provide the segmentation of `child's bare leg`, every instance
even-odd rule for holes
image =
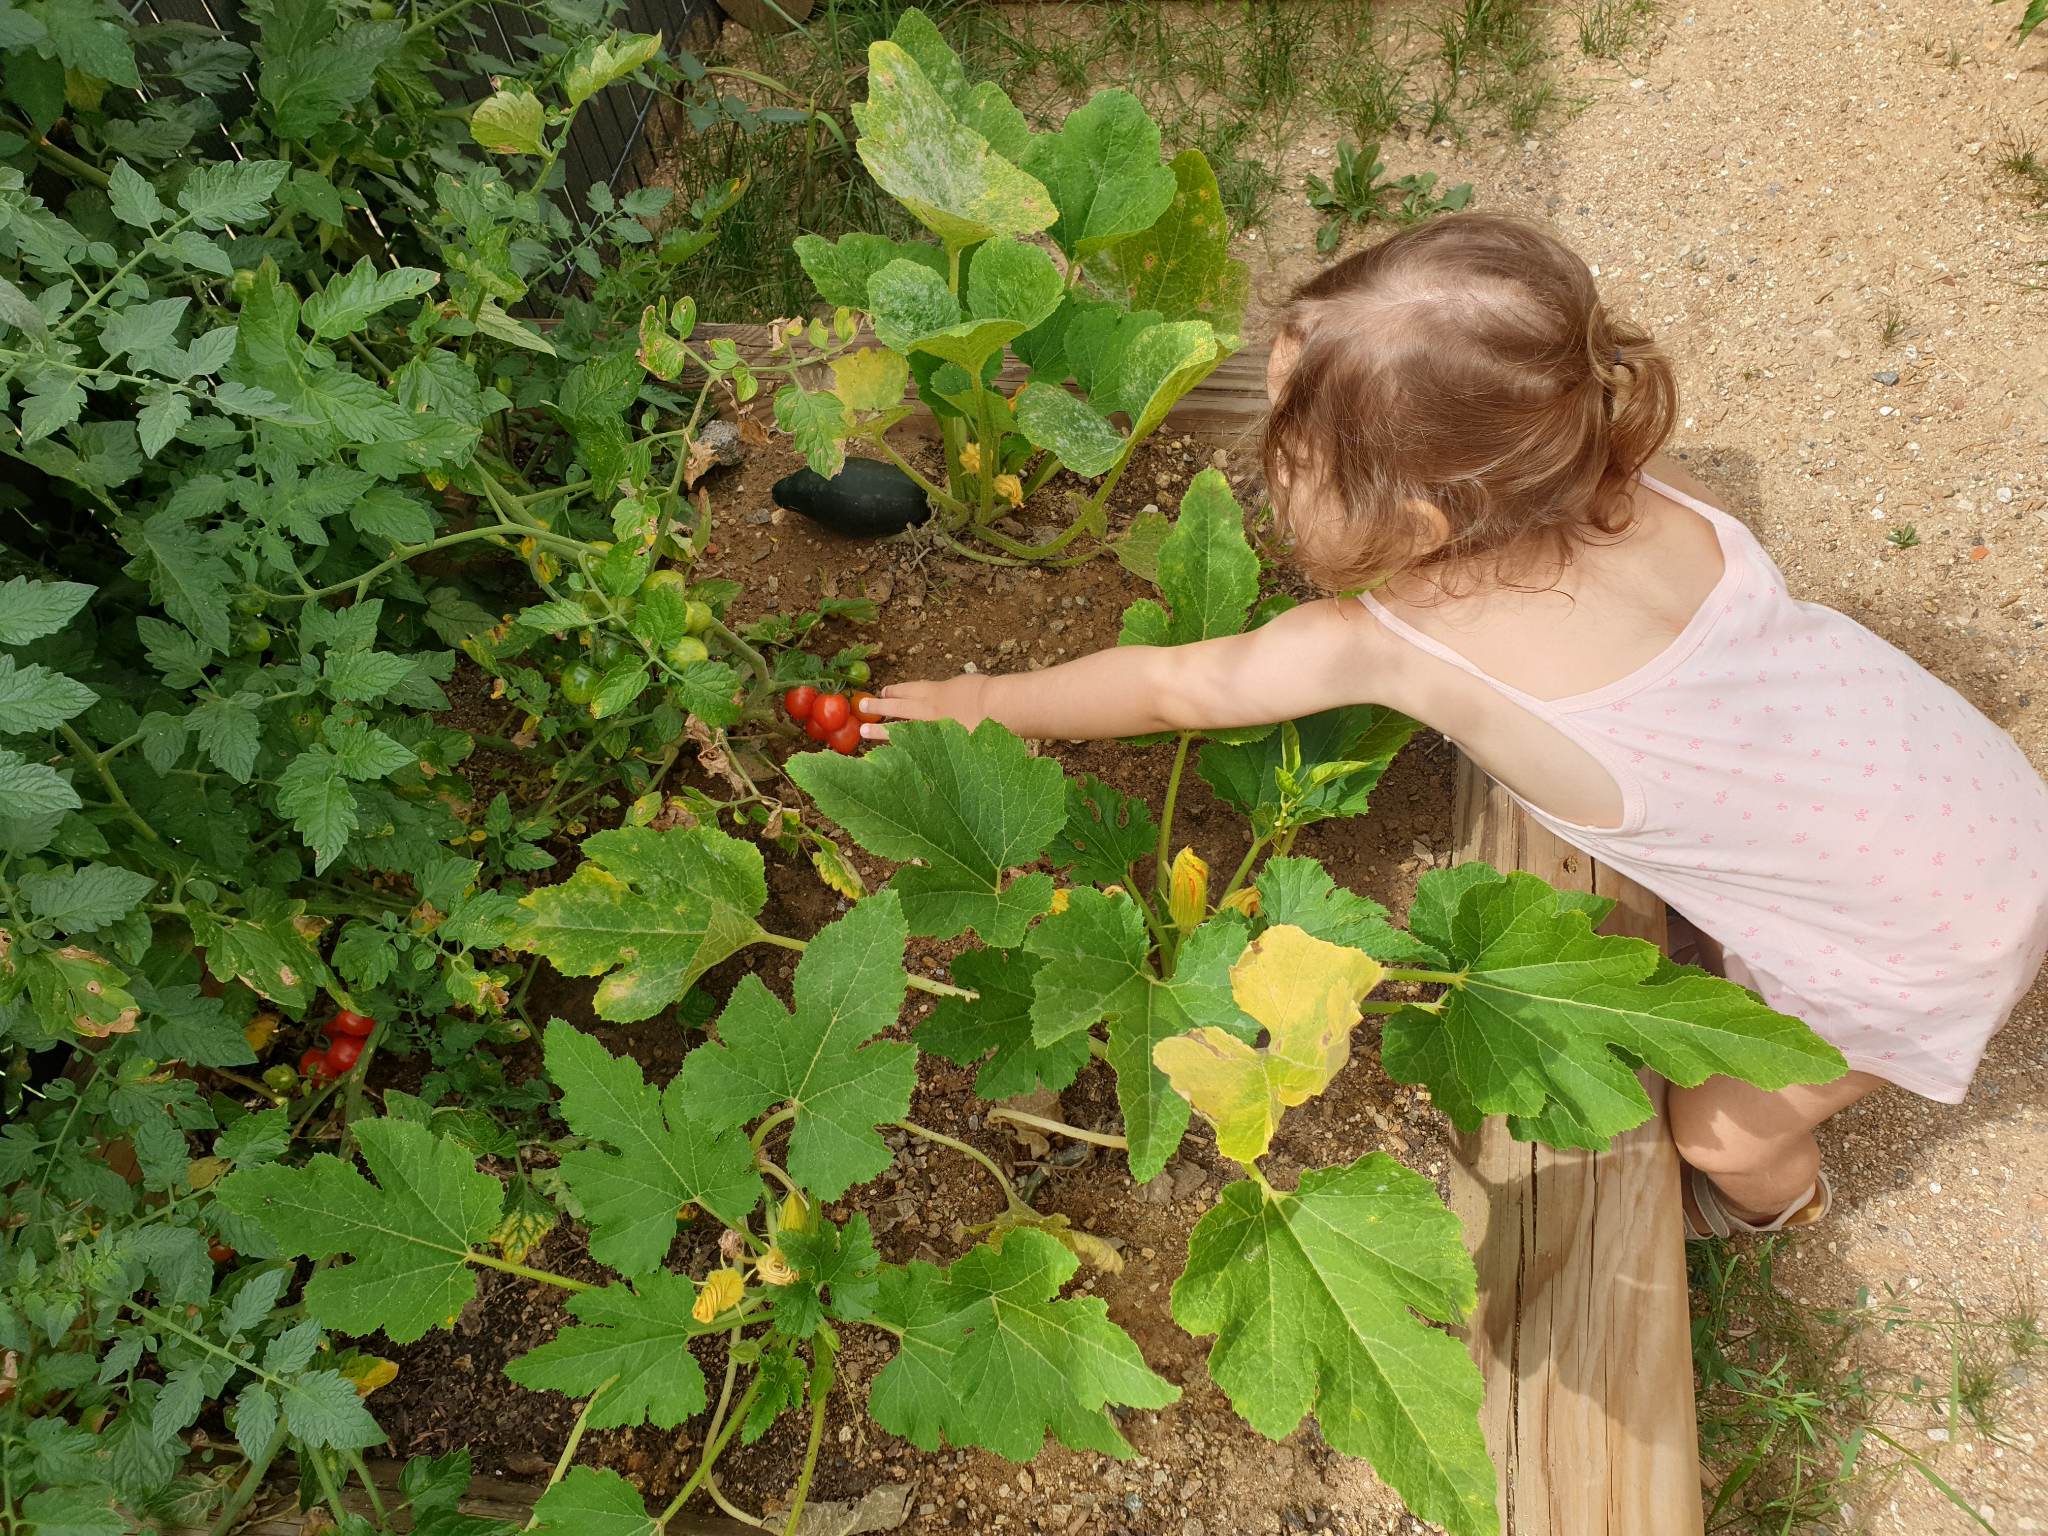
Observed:
[[[1667,1102],[1666,1121],[1681,1158],[1710,1177],[1731,1213],[1754,1223],[1773,1219],[1814,1186],[1820,1162],[1814,1127],[1885,1084],[1885,1079],[1859,1070],[1825,1085],[1796,1085],[1773,1093],[1733,1079],[1716,1076],[1694,1089],[1670,1088]],[[1688,1215],[1700,1222],[1687,1191]]]

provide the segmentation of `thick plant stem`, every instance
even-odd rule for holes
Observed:
[[[1467,973],[1436,970],[1410,969],[1388,967],[1382,972],[1386,980],[1422,985],[1439,985],[1457,988],[1464,985]]]
[[[587,1428],[589,1415],[599,1399],[619,1378],[614,1374],[599,1385],[585,1401],[572,1427],[572,1431],[555,1464],[546,1486],[551,1489],[560,1482],[573,1462],[575,1454]],[[531,1531],[539,1521],[538,1508],[522,1529]]]
[[[1257,858],[1265,848],[1268,840],[1264,838],[1255,838],[1216,902],[1219,907],[1238,891],[1245,883]]]
[[[988,1120],[1012,1123],[1078,1141],[1119,1150],[1128,1150],[1127,1138],[1117,1135],[1087,1130],[1056,1120],[1008,1108],[998,1108],[990,1111],[987,1116]]]
[[[912,1122],[898,1120],[897,1127],[919,1138],[951,1149],[978,1163],[997,1180],[1010,1210],[1037,1216],[1035,1210],[1019,1196],[1006,1174],[984,1153],[963,1141]]]
[[[834,1365],[836,1347],[828,1332],[821,1330],[812,1340],[813,1362],[809,1388],[811,1399],[811,1423],[806,1453],[792,1497],[791,1511],[784,1529],[784,1536],[795,1536],[814,1474],[822,1439],[830,1391],[835,1378]]]
[[[244,1511],[260,1491],[269,1469],[286,1444],[288,1430],[280,1423],[263,1453],[249,1461],[245,1474],[219,1516],[208,1529],[206,1536],[224,1536],[238,1524]]]
[[[715,636],[744,659],[749,669],[764,687],[771,683],[772,675],[768,663],[760,652],[734,632],[715,616],[708,625],[708,632]]]
[[[102,759],[68,722],[60,722],[57,729],[79,760],[90,767],[100,782],[114,808],[150,842],[161,842],[160,834],[135,811]]]
[[[710,1475],[719,1456],[746,1417],[761,1384],[758,1374],[744,1392],[730,1417],[707,1444],[698,1468],[685,1483],[654,1523],[658,1529],[665,1529],[668,1523]]]
[[[1173,823],[1178,795],[1194,733],[1181,732],[1179,738],[1165,793],[1160,824],[1156,858],[1155,893],[1171,889],[1171,848]]]
[[[600,1289],[593,1284],[550,1272],[540,1270],[482,1253],[472,1249],[464,1252],[465,1259],[471,1263],[577,1293]]]

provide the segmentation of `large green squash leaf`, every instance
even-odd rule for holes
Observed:
[[[693,1050],[677,1080],[683,1103],[699,1122],[722,1129],[741,1126],[772,1105],[788,1104],[795,1112],[787,1157],[788,1172],[805,1188],[829,1200],[884,1170],[892,1156],[874,1127],[905,1115],[915,1083],[915,1049],[902,1042],[868,1043],[897,1021],[906,985],[903,960],[908,932],[897,893],[888,889],[866,899],[812,939],[795,973],[793,1017],[754,974],[743,977],[717,1021],[718,1040]]]
[[[1273,925],[1290,924],[1329,942],[1364,951],[1385,964],[1441,966],[1444,958],[1414,934],[1394,926],[1386,908],[1376,901],[1338,885],[1316,860],[1297,856],[1268,858],[1255,881],[1263,921]]]
[[[1395,757],[1420,726],[1410,718],[1376,705],[1344,706],[1301,719],[1248,743],[1204,745],[1196,769],[1222,800],[1248,815],[1259,835],[1267,835],[1283,821],[1292,827],[1328,819],[1364,815],[1372,792]]]
[[[659,1268],[675,1237],[679,1212],[696,1203],[730,1226],[742,1226],[761,1197],[761,1181],[745,1138],[694,1115],[680,1077],[661,1091],[646,1082],[636,1061],[612,1056],[598,1041],[557,1019],[548,1025],[543,1047],[549,1076],[562,1093],[558,1112],[585,1144],[563,1155],[560,1169],[591,1230],[591,1256],[632,1278]]]
[[[968,279],[968,301],[965,316],[943,277],[918,262],[897,259],[878,270],[870,280],[868,301],[878,341],[900,352],[927,352],[974,375],[1009,341],[1043,321],[1058,307],[1062,294],[1061,279],[1050,258],[1042,249],[1005,238],[992,239],[976,250]]]
[[[1436,1006],[1407,1008],[1387,1021],[1382,1043],[1386,1070],[1399,1080],[1425,1084],[1454,1124],[1471,1131],[1489,1114],[1508,1114],[1514,1135],[1561,1147],[1603,1149],[1614,1136],[1651,1118],[1652,1106],[1636,1075],[1638,1063],[1687,1088],[1719,1074],[1771,1088],[1830,1081],[1847,1069],[1841,1054],[1802,1023],[1768,1007],[1743,988],[1693,969],[1673,966],[1647,941],[1595,934],[1588,909],[1531,875],[1469,865],[1424,877],[1425,888],[1447,883],[1460,889],[1453,915],[1437,890],[1418,902],[1410,919],[1461,975]]]
[[[1157,564],[1159,585],[1166,605],[1146,598],[1131,605],[1124,614],[1120,644],[1177,645],[1242,633],[1258,590],[1259,562],[1244,536],[1243,513],[1221,472],[1210,467],[1198,474],[1185,491],[1177,519],[1160,547]]]
[[[512,941],[516,947],[545,956],[564,976],[606,976],[596,990],[594,1007],[600,1017],[625,1021],[647,1018],[681,997],[703,972],[760,937],[756,919],[768,896],[759,848],[709,828],[657,830],[623,827],[597,834],[583,842],[584,861],[566,882],[532,891],[519,900],[522,912]]]
[[[304,1294],[309,1310],[327,1327],[359,1335],[381,1329],[396,1343],[406,1343],[450,1322],[476,1292],[468,1256],[497,1226],[504,1196],[498,1180],[477,1170],[473,1154],[457,1142],[436,1137],[421,1124],[395,1119],[358,1120],[352,1127],[375,1183],[330,1154],[316,1154],[302,1169],[271,1164],[239,1169],[218,1185],[219,1197],[233,1213],[258,1223],[283,1254],[318,1259],[352,1256],[350,1263],[322,1268],[307,1282]]]
[[[1086,1033],[1070,1033],[1042,1047],[1033,1037],[1031,1018],[1034,976],[1044,963],[1038,957],[1018,950],[976,949],[959,956],[952,970],[958,984],[978,994],[973,1000],[942,998],[915,1033],[919,1048],[965,1066],[980,1064],[975,1086],[981,1097],[996,1100],[1045,1088],[1056,1091],[1072,1083],[1091,1056]]]
[[[1201,319],[1223,333],[1236,333],[1248,298],[1249,274],[1245,263],[1229,256],[1230,231],[1214,172],[1200,150],[1188,148],[1175,157],[1170,167],[1177,186],[1169,207],[1148,229],[1105,250],[1093,270],[1108,284],[1124,291],[1133,309],[1154,309],[1168,320]]]
[[[989,945],[1008,948],[1021,942],[1026,926],[1051,905],[1052,880],[1039,872],[1008,880],[1006,871],[1039,858],[1064,822],[1064,778],[1056,761],[1031,757],[1022,742],[994,721],[985,721],[970,734],[956,722],[896,722],[888,746],[853,758],[820,751],[791,759],[788,771],[825,813],[871,853],[906,862],[890,879],[914,934],[944,938],[972,929]]]
[[[875,1378],[869,1401],[871,1414],[884,1428],[928,1451],[946,1443],[984,1447],[1017,1462],[1040,1453],[1048,1432],[1063,1445],[1123,1457],[1131,1453],[1106,1406],[1161,1408],[1177,1400],[1179,1390],[1147,1368],[1136,1346],[1109,1318],[1101,1298],[1054,1299],[1078,1266],[1077,1258],[1046,1233],[1022,1227],[1005,1235],[1000,1247],[978,1246],[943,1270],[921,1261],[885,1269],[874,1315],[901,1335],[898,1354]]]
[[[923,11],[913,8],[905,11],[889,39],[912,56],[930,83],[962,122],[982,136],[997,154],[1016,162],[1025,154],[1033,136],[1022,113],[994,82],[969,83],[962,61],[935,24]]]
[[[1381,1152],[1344,1167],[1307,1171],[1293,1193],[1262,1189],[1248,1179],[1230,1184],[1191,1234],[1187,1267],[1172,1289],[1172,1315],[1190,1333],[1218,1335],[1208,1357],[1209,1372],[1239,1413],[1261,1434],[1282,1440],[1312,1411],[1327,1443],[1342,1453],[1366,1458],[1416,1515],[1459,1536],[1492,1536],[1498,1529],[1494,1475],[1478,1420],[1483,1383],[1460,1341],[1422,1321],[1455,1322],[1475,1304],[1477,1280],[1457,1223],[1429,1182]]]
[[[1138,99],[1122,88],[1104,89],[1068,115],[1057,131],[1034,138],[1021,164],[1047,187],[1059,212],[1050,236],[1072,262],[1083,262],[1124,239],[1152,227],[1172,202],[1176,187],[1175,174],[1160,163],[1160,131]]]
[[[792,246],[799,261],[826,304],[863,311],[868,307],[870,282],[874,275],[893,261],[903,260],[926,266],[943,279],[949,269],[944,249],[927,243],[898,241],[879,235],[855,232],[842,235],[836,242],[808,234],[797,237]]]
[[[548,1487],[534,1506],[532,1529],[538,1536],[658,1536],[660,1529],[648,1514],[643,1495],[618,1472],[584,1465],[570,1467],[564,1478]]]
[[[1158,427],[1174,405],[1237,347],[1234,339],[1218,337],[1206,322],[1153,322],[1136,325],[1096,316],[1113,305],[1079,309],[1067,323],[1059,348],[1041,351],[1049,372],[1029,384],[1017,398],[1018,431],[1078,474],[1102,474]],[[1085,401],[1069,394],[1051,379],[1050,368],[1066,366],[1089,395]],[[1128,434],[1109,419],[1120,412],[1131,422]]]
[[[999,234],[1028,235],[1048,227],[1058,213],[1042,183],[990,148],[989,138],[963,121],[925,75],[915,58],[894,42],[878,41],[869,47],[869,98],[851,109],[859,132],[857,151],[876,181],[953,251]]]
[[[702,1325],[692,1315],[696,1289],[687,1277],[661,1269],[643,1276],[635,1287],[616,1283],[572,1296],[566,1306],[581,1325],[563,1329],[546,1343],[507,1364],[504,1372],[514,1382],[529,1389],[558,1391],[571,1398],[586,1397],[610,1380],[611,1384],[591,1407],[587,1422],[592,1429],[634,1427],[647,1422],[672,1431],[707,1405],[705,1377],[689,1346],[697,1338],[730,1325]]]

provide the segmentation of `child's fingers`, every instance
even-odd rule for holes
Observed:
[[[917,720],[928,720],[942,717],[941,713],[932,702],[916,695],[886,692],[869,698],[862,711],[865,718],[887,718]]]
[[[885,743],[890,739],[886,726],[870,722],[861,724],[860,733],[862,740]]]

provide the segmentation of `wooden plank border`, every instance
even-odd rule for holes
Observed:
[[[1660,1118],[1619,1138],[1606,1153],[1566,1152],[1514,1141],[1498,1117],[1473,1136],[1455,1136],[1450,1191],[1479,1268],[1479,1305],[1467,1328],[1467,1344],[1485,1379],[1484,1431],[1498,1474],[1504,1536],[1701,1536],[1703,1524],[1678,1158]],[[1459,857],[1536,874],[1560,888],[1597,893],[1619,903],[1603,931],[1666,942],[1664,903],[1542,828],[1470,762],[1460,762],[1455,817]],[[1645,1078],[1661,1107],[1663,1083]]]

